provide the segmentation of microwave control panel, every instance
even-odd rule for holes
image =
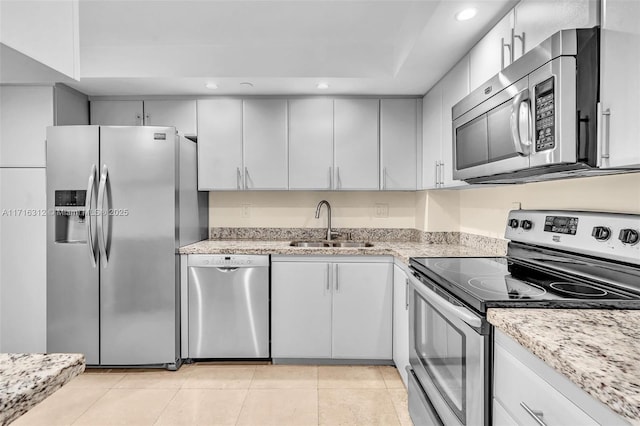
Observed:
[[[552,77],[547,80],[535,86],[535,147],[536,151],[542,151],[555,148],[555,106],[554,79]]]

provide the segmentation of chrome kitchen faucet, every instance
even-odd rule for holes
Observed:
[[[331,226],[331,207],[329,202],[325,200],[321,200],[318,204],[316,209],[315,218],[319,220],[322,205],[326,205],[328,214],[327,215],[327,235],[326,240],[328,241],[332,240],[332,237],[340,235],[338,232],[332,231]]]

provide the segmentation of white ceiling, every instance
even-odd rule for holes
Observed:
[[[90,95],[211,95],[244,94],[424,94],[449,69],[512,7],[516,0],[432,0],[410,1],[399,0],[333,1],[305,0],[252,1],[240,0],[181,0],[80,0],[80,82],[70,85]],[[469,5],[478,8],[478,15],[470,21],[458,22],[453,18],[456,13]],[[328,90],[319,91],[315,85],[322,80],[330,85]],[[205,82],[216,82],[218,90],[205,88]],[[255,86],[249,89],[239,84],[247,80]]]

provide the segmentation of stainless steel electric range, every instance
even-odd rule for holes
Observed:
[[[514,210],[509,213],[505,236],[509,240],[507,257],[446,258],[410,258],[412,273],[410,291],[410,365],[409,408],[414,424],[475,425],[490,425],[492,328],[486,320],[486,309],[505,307],[631,309],[640,309],[640,215],[587,212]]]

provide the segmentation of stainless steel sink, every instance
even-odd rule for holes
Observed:
[[[320,247],[347,248],[345,247],[354,248],[371,247],[374,245],[368,242],[348,241],[294,241],[290,243],[290,246],[295,247]]]
[[[336,247],[350,247],[354,248],[371,247],[374,245],[368,242],[346,241],[335,241],[330,243],[333,245],[331,246]]]
[[[294,241],[290,243],[290,246],[297,247],[331,247],[331,243],[323,241]]]

